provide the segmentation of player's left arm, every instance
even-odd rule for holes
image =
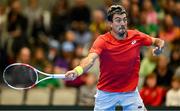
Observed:
[[[161,39],[157,38],[155,38],[151,37],[152,41],[152,45],[156,46],[155,47],[153,50],[153,55],[158,55],[162,53],[163,49],[165,46],[165,41]]]

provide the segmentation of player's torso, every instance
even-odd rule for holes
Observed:
[[[134,36],[135,37],[128,38],[124,40],[118,40],[120,41],[111,38],[111,40],[107,40],[105,44],[105,48],[106,47],[100,56],[101,65],[102,64],[106,64],[106,66],[102,66],[102,67],[107,68],[111,67],[114,68],[119,71],[123,71],[129,69],[129,70],[133,69],[134,66],[139,62],[140,50],[140,43],[137,42],[139,41],[138,37]]]
[[[98,87],[98,89],[111,92],[124,92],[136,90],[135,89],[138,83],[138,76],[140,65],[140,48],[142,45],[142,37],[135,31],[128,31],[128,37],[124,40],[118,40],[113,37],[110,33],[106,33],[103,37],[102,39],[105,41],[103,50],[100,55],[100,75],[97,87]]]

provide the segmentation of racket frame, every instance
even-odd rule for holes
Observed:
[[[45,80],[53,78],[57,78],[64,79],[65,78],[65,74],[51,74],[43,72],[37,69],[30,65],[23,63],[15,63],[8,65],[3,72],[3,78],[5,83],[10,87],[17,90],[21,90],[28,89],[32,88],[39,83]],[[23,88],[19,87],[15,87],[11,85],[6,81],[5,77],[5,73],[7,69],[13,66],[15,66],[16,65],[20,65],[18,66],[22,65],[30,68],[35,72],[36,76],[36,80],[34,84],[28,87]],[[41,74],[46,76],[48,76],[44,78],[40,80],[39,81],[39,76],[37,75]]]

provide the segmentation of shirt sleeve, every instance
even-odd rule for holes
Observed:
[[[97,53],[99,56],[103,50],[105,46],[105,40],[101,37],[103,36],[99,36],[94,42],[90,50],[90,53]]]
[[[152,37],[144,33],[138,31],[139,35],[140,33],[141,41],[141,45],[144,46],[148,46],[152,45]]]

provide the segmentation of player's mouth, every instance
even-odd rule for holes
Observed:
[[[118,29],[119,32],[125,32],[126,30],[124,26],[120,26]]]

